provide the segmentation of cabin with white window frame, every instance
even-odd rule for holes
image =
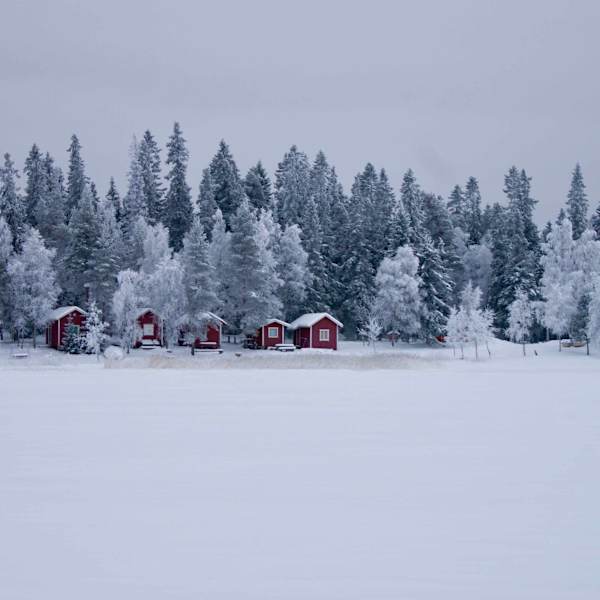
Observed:
[[[269,349],[285,343],[285,333],[290,324],[278,319],[268,319],[261,327],[257,329],[256,340],[257,346],[260,348]]]
[[[313,348],[338,350],[338,344],[339,330],[343,328],[343,324],[328,313],[307,313],[300,316],[289,325],[289,329],[294,332],[293,337],[294,345],[300,348]]]

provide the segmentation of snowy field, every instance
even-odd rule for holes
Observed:
[[[538,356],[521,357],[521,347],[497,342],[491,359],[454,361],[450,350],[381,346],[376,355],[359,344],[345,344],[338,354],[301,352],[290,355],[262,352],[189,357],[182,351],[169,358],[159,351],[139,352],[110,368],[88,356],[70,357],[42,348],[25,359],[12,358],[13,347],[0,347],[0,597],[12,600],[298,599],[595,600],[600,596],[600,360],[574,348],[558,353],[555,343],[537,346]]]

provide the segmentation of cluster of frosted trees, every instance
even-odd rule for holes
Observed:
[[[600,231],[600,208],[590,217],[581,168],[574,169],[564,211],[540,232],[535,224],[531,180],[524,170],[511,167],[504,178],[505,204],[484,205],[476,178],[469,177],[464,186],[456,185],[446,199],[423,190],[412,170],[406,171],[396,192],[384,171],[367,162],[346,194],[333,167],[321,151],[313,160],[293,145],[277,166],[273,182],[260,161],[242,177],[228,145],[222,141],[209,165],[199,175],[196,195],[188,184],[188,152],[180,125],[175,124],[164,154],[150,131],[132,142],[125,194],[121,196],[113,179],[102,196],[89,176],[78,137],[72,136],[66,172],[34,144],[20,173],[7,153],[0,169],[0,318],[4,331],[22,337],[42,328],[49,306],[75,304],[86,308],[94,301],[111,333],[126,342],[134,335],[131,315],[142,306],[152,306],[161,316],[167,340],[172,342],[182,322],[191,330],[204,328],[208,312],[218,313],[237,332],[251,330],[267,316],[292,320],[303,312],[328,311],[344,322],[344,334],[352,339],[379,323],[380,333],[397,332],[399,337],[433,342],[442,336],[480,343],[492,328],[496,335],[520,342],[544,340],[547,335],[598,338],[595,252]]]

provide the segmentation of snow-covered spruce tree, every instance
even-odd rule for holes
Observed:
[[[147,297],[150,305],[157,312],[161,325],[163,343],[167,348],[173,346],[178,339],[182,315],[185,309],[184,271],[179,256],[175,254],[173,258],[165,257],[161,260],[153,274],[148,278]]]
[[[10,279],[11,299],[13,321],[22,335],[25,326],[31,329],[34,347],[36,347],[36,336],[42,327],[46,325],[50,311],[55,305],[60,290],[56,282],[56,276],[52,263],[56,251],[46,248],[38,231],[34,228],[29,228],[24,239],[21,252],[10,257],[7,270]]]
[[[420,243],[420,238],[422,231],[424,217],[422,203],[422,193],[411,168],[404,174],[401,189],[401,201],[407,215],[409,227],[409,243],[415,247]]]
[[[531,185],[531,178],[527,176],[525,170],[518,171],[513,165],[505,177],[505,186],[504,191],[507,196],[509,203],[509,208],[515,209],[521,214],[522,218],[524,235],[527,241],[529,253],[531,252],[535,260],[538,260],[541,252],[540,247],[539,232],[533,220],[533,211],[537,201],[531,197],[530,191]],[[537,277],[541,276],[541,270]]]
[[[79,354],[84,350],[85,342],[79,326],[74,323],[73,316],[69,314],[65,328],[65,334],[63,340],[62,350],[69,354]]]
[[[256,165],[250,168],[244,180],[244,188],[251,205],[257,210],[273,210],[273,198],[271,182],[265,169],[260,160]]]
[[[137,319],[142,303],[140,296],[140,274],[130,269],[119,272],[117,279],[117,288],[112,299],[112,311],[114,323],[114,333],[119,337],[121,345],[128,353],[135,344],[138,338],[138,328]]]
[[[26,215],[25,206],[18,189],[17,182],[19,175],[10,156],[7,152],[4,156],[4,162],[2,167],[0,167],[0,215],[4,217],[10,229],[13,240],[13,246],[16,250],[20,249],[25,232],[25,223]]]
[[[0,214],[0,341],[4,339],[4,332],[9,320],[10,296],[9,283],[8,266],[9,260],[13,251],[12,234],[5,219]]]
[[[273,277],[269,265],[264,265],[264,248],[261,248],[256,217],[247,200],[244,200],[238,209],[231,222],[230,255],[230,306],[232,325],[242,331],[253,331],[267,319],[279,315],[282,305],[275,294],[280,282],[278,278]]]
[[[140,148],[135,135],[131,143],[129,151],[130,162],[127,176],[128,182],[128,187],[126,195],[123,199],[122,214],[122,224],[125,240],[129,243],[132,237],[135,223],[140,217],[147,219],[148,214],[146,200],[144,194],[144,182],[140,160]]]
[[[113,295],[117,285],[117,276],[123,264],[124,251],[122,233],[116,219],[114,203],[107,197],[99,200],[97,212],[98,234],[97,241],[92,253],[92,263],[94,267],[91,273],[90,286],[90,293],[102,315],[109,314]]]
[[[210,170],[207,168],[203,170],[202,177],[199,188],[199,193],[197,201],[197,216],[203,228],[208,240],[210,240],[212,235],[212,230],[214,223],[214,219],[217,208]]]
[[[186,313],[186,324],[194,330],[198,330],[203,327],[206,321],[206,313],[215,310],[219,305],[219,300],[216,293],[217,289],[217,283],[213,267],[210,263],[209,256],[209,247],[202,223],[196,218],[191,228],[185,236],[183,248],[181,255],[181,261],[183,268],[183,277],[187,308]]]
[[[166,210],[164,189],[162,184],[160,154],[160,149],[154,137],[150,131],[146,130],[139,145],[138,158],[141,173],[142,185],[142,194],[144,201],[146,214],[150,224],[164,223]]]
[[[227,231],[226,224],[221,211],[217,209],[214,219],[214,223],[212,231],[212,238],[209,244],[208,251],[209,262],[212,267],[216,283],[216,294],[219,300],[216,312],[223,315],[228,322],[232,317],[232,308],[230,298],[229,287],[231,279],[231,232]]]
[[[307,264],[308,256],[302,245],[300,229],[298,225],[290,225],[284,229],[280,240],[277,261],[278,276],[282,282],[278,293],[283,305],[283,313],[286,319],[293,320],[301,314],[306,295],[306,288],[310,277]]]
[[[292,224],[300,224],[303,208],[310,196],[310,165],[306,154],[300,151],[294,144],[279,164],[276,172],[275,193],[276,212],[280,225],[285,226]]]
[[[67,196],[66,207],[67,219],[69,219],[73,211],[78,205],[81,199],[86,184],[85,167],[81,152],[81,145],[77,136],[74,133],[71,138],[71,142],[68,149],[69,157],[69,164],[67,180]]]
[[[323,236],[316,204],[313,198],[309,197],[303,208],[300,222],[302,242],[308,256],[308,267],[310,275],[305,302],[305,308],[307,312],[327,312],[331,308],[326,304],[327,288],[326,282],[327,274],[322,256],[322,246]]]
[[[570,188],[567,198],[567,213],[572,225],[573,231],[573,239],[577,240],[588,226],[587,214],[588,208],[588,202],[581,168],[578,162],[573,170]]]
[[[244,198],[244,187],[236,164],[228,146],[224,140],[221,140],[217,151],[210,164],[210,173],[215,204],[221,211],[228,228],[231,226],[231,220]]]
[[[90,187],[86,185],[78,205],[74,209],[71,215],[68,232],[69,237],[61,271],[61,286],[64,292],[63,300],[67,303],[83,306],[87,301],[87,294],[86,289],[92,280],[95,267],[94,260],[94,250],[97,246],[99,231],[97,216]]]
[[[93,300],[88,308],[86,317],[84,339],[85,350],[90,353],[95,354],[98,360],[108,338],[106,331],[108,327],[108,323],[104,322],[101,310]]]
[[[465,205],[465,230],[469,238],[469,244],[479,244],[482,236],[482,224],[481,201],[481,196],[477,179],[471,175],[468,180],[465,189],[464,199]]]
[[[374,304],[374,312],[383,325],[387,330],[396,331],[405,339],[409,339],[420,331],[421,325],[421,296],[420,292],[421,280],[418,274],[419,262],[412,249],[407,246],[399,248],[394,256],[384,258],[379,268],[375,279],[377,291]]]
[[[421,322],[420,334],[425,342],[432,343],[439,336],[444,335],[452,301],[452,284],[442,258],[444,250],[443,242],[436,248],[428,233],[424,232],[422,236],[421,243],[417,250],[417,254],[419,262],[420,292],[422,301],[420,318]]]
[[[559,337],[559,350],[561,337],[567,333],[576,311],[577,305],[574,286],[575,282],[573,275],[575,267],[573,253],[574,249],[571,222],[565,218],[553,228],[544,247],[544,253],[541,260],[543,268],[543,275],[541,281],[541,293],[545,300],[543,313],[544,325],[554,332]]]
[[[448,211],[451,217],[452,221],[454,227],[458,227],[465,231],[467,230],[465,215],[466,214],[465,199],[464,193],[462,189],[459,185],[455,185],[455,186],[450,194],[447,204]]]
[[[37,216],[38,204],[41,200],[46,188],[46,171],[44,167],[44,158],[37,145],[34,143],[25,161],[24,173],[26,177],[25,193],[26,219],[27,223],[33,227],[38,227]]]
[[[600,277],[595,277],[592,283],[589,306],[589,318],[587,326],[587,337],[593,347],[597,349],[600,348]]]
[[[49,247],[57,249],[57,258],[61,260],[67,243],[68,235],[65,210],[66,196],[63,184],[63,178],[61,170],[53,165],[52,160],[48,155],[45,160],[45,168],[44,189],[36,204],[36,220],[40,233]]]
[[[140,272],[145,275],[150,275],[155,272],[159,264],[163,259],[171,257],[172,251],[169,245],[169,234],[166,228],[160,223],[153,226],[146,224],[143,234],[143,252],[140,263]]]
[[[599,205],[593,215],[590,221],[590,225],[591,229],[595,232],[598,239],[600,239],[600,205]]]
[[[106,198],[113,206],[114,208],[115,217],[118,223],[120,223],[122,218],[123,208],[121,199],[118,191],[113,177],[110,178],[108,193],[107,191]]]
[[[177,252],[181,249],[185,234],[190,228],[192,221],[193,210],[190,193],[190,189],[186,181],[188,153],[179,123],[175,122],[173,132],[167,144],[168,153],[166,163],[171,167],[167,176],[169,186],[166,197],[165,222],[168,228],[171,247]]]
[[[527,294],[522,291],[518,291],[515,299],[509,308],[509,326],[507,332],[508,338],[517,343],[521,343],[523,348],[523,355],[526,356],[526,343],[530,340],[530,335],[534,320],[534,316],[533,307]]]

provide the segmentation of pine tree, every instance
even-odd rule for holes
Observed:
[[[8,265],[13,249],[13,245],[12,234],[6,221],[0,214],[0,341],[3,340],[4,329],[8,323],[9,317],[10,302],[9,287]]]
[[[77,137],[74,133],[71,138],[71,142],[68,149],[69,155],[69,165],[67,181],[67,201],[66,206],[67,218],[70,218],[72,212],[78,205],[80,201],[86,184],[85,167],[83,159],[81,155],[81,145]]]
[[[160,159],[160,150],[158,145],[150,131],[146,130],[142,139],[139,145],[139,150],[138,159],[140,167],[142,183],[142,193],[149,222],[153,225],[165,221],[165,215],[166,211],[164,190],[162,185]]]
[[[34,143],[25,162],[24,172],[26,176],[25,198],[26,212],[26,220],[29,225],[36,228],[38,224],[37,219],[38,203],[42,201],[42,198],[46,188],[46,171],[44,167],[44,158],[37,145]]]
[[[144,182],[142,170],[142,166],[140,162],[140,148],[134,135],[129,152],[130,160],[130,164],[127,176],[128,180],[128,191],[123,199],[122,214],[123,228],[125,239],[130,242],[135,223],[140,217],[146,219],[148,217],[146,200],[144,194]]]
[[[386,329],[397,333],[404,338],[408,339],[419,332],[421,325],[420,321],[421,311],[421,296],[420,292],[421,280],[418,274],[419,261],[409,246],[399,247],[393,257],[384,258],[377,272],[376,279],[377,292],[374,304],[374,313]]]
[[[115,217],[118,223],[120,223],[122,219],[123,214],[123,208],[120,196],[116,187],[116,185],[113,177],[111,176],[108,191],[106,195],[106,200],[113,206],[114,210]]]
[[[19,175],[10,156],[7,152],[4,156],[4,165],[0,169],[0,216],[3,216],[9,226],[13,240],[13,246],[15,250],[20,249],[25,233],[25,221],[26,217],[25,206],[19,194],[17,183]]]
[[[280,225],[285,226],[292,224],[300,224],[305,205],[310,195],[310,165],[306,155],[293,145],[279,164],[276,174],[275,193],[276,212]]]
[[[61,286],[64,292],[63,301],[76,305],[84,305],[87,301],[87,289],[93,279],[94,266],[94,250],[97,244],[99,233],[97,217],[92,194],[90,188],[86,186],[79,202],[72,212],[69,224],[69,237],[63,263]]]
[[[168,150],[167,163],[171,167],[167,177],[169,181],[169,187],[166,198],[166,205],[165,222],[169,230],[170,244],[176,252],[182,248],[184,235],[191,227],[193,211],[190,194],[190,189],[186,182],[186,177],[188,154],[179,124],[175,122],[173,132],[167,145]]]
[[[38,231],[34,228],[29,228],[24,239],[21,252],[13,254],[9,260],[8,267],[8,274],[10,279],[11,301],[13,312],[13,322],[18,330],[23,330],[25,325],[31,328],[34,348],[36,346],[36,336],[40,329],[46,325],[50,312],[56,302],[60,290],[56,282],[56,276],[52,263],[56,251],[46,248]]]
[[[305,302],[306,312],[326,312],[331,309],[326,303],[326,273],[322,258],[322,232],[317,207],[313,198],[309,197],[303,208],[303,213],[301,219],[302,242],[308,256],[308,266],[310,277]]]
[[[190,321],[201,322],[205,313],[216,310],[219,305],[219,300],[216,293],[217,284],[213,267],[209,260],[209,248],[203,226],[199,219],[195,219],[193,225],[185,237],[181,257],[184,273],[184,284],[187,302],[187,311]]]
[[[210,169],[203,169],[202,177],[199,189],[199,194],[197,202],[197,212],[199,220],[204,229],[207,239],[211,239],[213,225],[215,214],[218,208],[216,203]]]
[[[466,211],[464,190],[458,185],[456,185],[451,192],[447,205],[448,211],[451,216],[452,222],[454,227],[458,227],[465,231],[467,229],[465,217]]]
[[[44,190],[36,205],[36,220],[40,232],[48,246],[57,250],[57,256],[62,258],[67,242],[67,225],[65,220],[66,216],[65,212],[66,196],[63,184],[63,176],[60,168],[54,167],[52,159],[47,155],[45,162]]]
[[[403,175],[403,182],[401,188],[401,200],[407,216],[409,227],[409,243],[416,247],[419,245],[422,233],[423,221],[424,218],[422,206],[422,194],[412,169],[410,169]]]
[[[419,262],[419,275],[421,279],[420,291],[422,300],[421,323],[421,335],[427,343],[433,342],[436,338],[445,334],[447,321],[450,313],[453,287],[442,259],[443,249],[443,241],[437,248],[426,231],[422,237],[421,243],[417,251]]]
[[[231,220],[244,198],[244,190],[243,183],[240,178],[239,171],[228,146],[224,140],[221,140],[218,150],[210,164],[210,173],[215,204],[221,211],[228,228],[231,226]]]
[[[279,296],[283,305],[283,313],[286,319],[293,320],[300,315],[305,304],[306,290],[310,277],[308,266],[308,255],[303,247],[301,239],[301,231],[298,225],[290,225],[284,229],[281,237],[277,259],[278,275],[282,282],[279,292]]]
[[[588,202],[582,172],[578,162],[573,171],[570,189],[568,193],[567,206],[567,210],[568,216],[572,224],[573,232],[573,237],[576,241],[587,227],[587,218]]]
[[[244,183],[245,193],[251,204],[256,210],[273,210],[273,198],[271,182],[260,160],[255,166],[250,168],[245,178]]]
[[[465,211],[464,219],[465,221],[465,231],[469,237],[469,244],[479,244],[481,240],[482,234],[481,196],[477,179],[474,177],[470,177],[467,182],[464,195]]]

